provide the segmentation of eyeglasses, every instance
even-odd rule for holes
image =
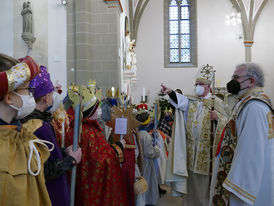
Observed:
[[[233,74],[232,79],[236,80],[242,77],[250,77],[247,75],[240,76],[238,75],[234,75]]]

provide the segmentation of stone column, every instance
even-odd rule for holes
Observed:
[[[79,83],[87,83],[89,79],[96,80],[97,84],[104,89],[111,86],[119,86],[118,47],[118,20],[119,14],[117,10],[112,8],[108,8],[106,4],[102,1],[96,0],[75,0],[75,7],[72,12],[68,12],[68,65],[70,65],[68,72],[69,80]],[[70,68],[75,68],[74,72],[70,72]]]

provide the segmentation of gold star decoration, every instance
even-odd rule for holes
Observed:
[[[114,135],[116,118],[127,118],[127,132],[124,136],[124,139],[128,140],[129,144],[134,144],[133,133],[133,129],[138,128],[141,124],[141,122],[137,121],[132,113],[133,109],[133,107],[132,105],[126,108],[127,109],[123,108],[121,109],[115,106],[114,105],[110,121],[106,123],[109,127],[113,128],[113,140],[114,142],[118,142],[120,140],[120,136],[119,134],[115,134]]]

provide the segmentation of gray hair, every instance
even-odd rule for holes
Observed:
[[[259,87],[264,87],[264,73],[260,66],[254,63],[242,63],[244,64],[240,64],[236,66],[236,69],[242,68],[242,67],[246,68],[246,75],[250,77],[253,77],[255,80],[255,85]]]

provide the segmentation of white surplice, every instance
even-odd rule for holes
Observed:
[[[274,138],[272,132],[272,137],[269,136],[269,131],[271,128],[271,122],[273,125],[273,120],[268,121],[268,115],[271,115],[271,110],[266,104],[260,101],[255,100],[248,102],[239,115],[236,123],[236,127],[238,136],[238,140],[230,171],[228,174],[227,178],[223,184],[223,187],[231,193],[229,201],[230,206],[245,206],[249,205],[260,206],[274,206]]]
[[[159,184],[164,184],[165,174],[166,173],[167,157],[166,151],[163,138],[159,132],[157,130],[156,137],[154,137],[156,144],[159,146],[160,150],[160,154],[158,158],[154,159],[154,164],[156,172],[158,183]]]
[[[185,206],[207,206],[209,199],[209,189],[210,177],[209,175],[197,174],[190,170],[188,170],[188,174],[189,178],[187,180],[187,193],[183,199],[183,201],[182,205]],[[202,124],[204,115],[203,110],[203,101],[199,101],[197,107],[197,116],[198,124],[192,127],[192,133],[196,141],[195,142],[195,152],[197,151],[198,141],[199,138],[202,130]],[[169,101],[174,107],[183,111],[184,113],[184,124],[188,123],[187,122],[188,113],[190,100],[185,96],[180,94],[176,93],[177,100],[177,104],[171,99],[169,99]],[[209,99],[211,96],[210,92],[207,96],[203,97],[203,99]],[[179,163],[178,164],[182,161],[178,159]],[[182,124],[181,122],[182,126],[187,126]]]
[[[186,158],[186,135],[184,123],[184,114],[182,110],[176,109],[175,112],[175,118],[173,124],[172,138],[171,139],[169,145],[169,154],[167,163],[167,167],[165,179],[166,184],[171,186],[171,195],[174,196],[182,196],[187,193],[187,178],[188,176]]]

